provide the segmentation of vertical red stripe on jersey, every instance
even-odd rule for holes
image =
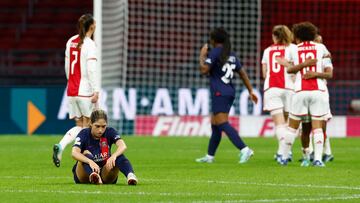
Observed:
[[[284,66],[281,65],[276,62],[276,57],[282,57],[282,59],[285,55],[285,48],[282,44],[281,46],[277,45],[273,45],[272,47],[273,49],[269,51],[269,65],[270,71],[269,84],[269,88],[273,87],[284,88],[285,88],[285,73]]]
[[[101,137],[100,139],[100,143],[101,155],[103,158],[103,163],[105,166],[107,159],[108,159],[110,154],[109,155],[110,151],[109,153],[109,147],[108,142],[106,137]]]
[[[70,96],[78,96],[79,89],[81,78],[81,68],[80,63],[81,49],[76,48],[81,38],[77,37],[70,43],[70,52],[69,61],[70,59],[69,66],[69,75],[67,91],[67,95]]]
[[[307,59],[315,59],[317,55],[317,51],[315,47],[315,44],[313,44],[309,42],[304,42],[303,44],[299,46],[298,57],[299,55],[299,63],[301,63],[305,61]],[[316,72],[316,64],[315,66],[307,67],[303,68],[301,71],[302,80],[301,83],[301,90],[316,90],[320,89],[318,87],[317,80],[316,78],[310,79],[305,79],[304,80],[303,75],[308,71]]]

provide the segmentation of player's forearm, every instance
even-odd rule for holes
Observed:
[[[247,89],[248,89],[249,93],[251,93],[253,91],[252,86],[246,72],[242,69],[238,72],[238,73]]]
[[[321,73],[317,73],[316,77],[318,78],[325,79],[331,79],[333,76],[332,72],[325,72]]]
[[[288,67],[287,70],[288,73],[296,73],[302,69],[306,67],[307,67],[311,66],[316,65],[317,61],[317,59],[306,59],[304,62],[300,63],[301,64],[286,66]]]
[[[87,163],[87,165],[90,161],[90,159],[88,158],[80,152],[76,151],[73,150],[72,153],[73,160],[74,159],[83,163]]]
[[[267,66],[268,65],[264,64],[262,66],[262,76],[264,80],[266,77]]]
[[[291,64],[291,66],[287,68],[287,73],[293,73],[294,74],[301,70],[303,68],[304,68],[302,64],[300,64],[293,66]]]
[[[199,63],[200,67],[199,67],[201,75],[202,74],[208,74],[209,72],[209,68],[207,64],[205,63],[206,57],[200,55],[199,59]]]
[[[116,151],[111,155],[117,157],[119,156],[125,152],[127,148],[126,144],[123,142],[125,141],[119,140],[117,144],[116,142],[117,147]]]

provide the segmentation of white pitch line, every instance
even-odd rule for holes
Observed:
[[[310,188],[333,189],[337,189],[356,190],[360,190],[360,187],[341,186],[327,185],[322,185],[302,184],[293,184],[273,183],[252,182],[227,181],[223,181],[205,180],[180,180],[160,179],[143,179],[143,180],[155,182],[176,182],[187,183],[185,182],[192,183],[204,183],[208,184],[211,183],[222,184],[229,185],[227,184],[242,185],[254,185],[258,186],[285,187],[294,187],[299,188],[297,187]]]
[[[321,201],[330,200],[328,201],[341,200],[360,199],[360,194],[356,194],[352,195],[341,196],[327,197],[321,197],[301,198],[297,198],[273,199],[265,199],[245,200],[228,200],[222,201],[220,202],[232,203],[252,202],[301,202],[316,201]],[[218,202],[220,201],[195,201],[193,202],[200,203],[207,203]]]
[[[233,196],[237,197],[252,196],[252,194],[230,193],[217,194],[211,193],[192,193],[188,192],[184,193],[178,192],[157,192],[159,193],[153,192],[118,192],[100,191],[78,190],[74,191],[52,190],[36,190],[32,189],[26,190],[6,189],[4,190],[0,190],[0,192],[9,193],[51,193],[72,194],[84,194],[105,195],[133,195],[152,196],[156,195],[161,196],[188,196],[186,197],[195,196]]]
[[[0,178],[5,179],[72,179],[72,176],[0,176]]]
[[[73,191],[51,190],[33,190],[1,190],[0,192],[11,193],[48,193],[55,194],[53,193],[64,194],[77,194],[100,195],[121,195],[152,196],[156,195],[161,196],[204,196],[218,195],[220,194],[206,193],[179,193],[161,192],[157,193],[151,192],[114,192],[94,191],[90,191],[86,190],[82,191],[76,190],[78,191]],[[280,199],[282,198],[272,199],[265,199],[243,200],[234,200],[220,201],[223,202],[233,203],[240,202],[238,203],[247,202],[303,202],[310,201],[337,200],[341,200],[360,199],[360,194],[354,194],[352,195],[340,196],[326,197],[318,196],[320,197],[298,198],[288,198]],[[234,193],[229,196],[253,196],[250,194],[236,194]],[[192,201],[195,202],[200,203],[204,202],[208,203],[213,202],[220,202],[218,201]],[[224,194],[228,196],[229,194]]]
[[[260,186],[279,187],[283,187],[310,188],[331,189],[357,190],[360,190],[360,187],[345,186],[339,185],[340,186],[332,185],[324,185],[302,184],[297,184],[277,183],[255,182],[250,182],[230,181],[226,181],[204,180],[184,180],[162,179],[152,179],[142,178],[144,179],[140,179],[140,181],[153,182],[167,182],[172,183],[170,182],[189,183],[197,183],[210,184],[208,183],[222,184],[229,185],[227,184],[240,185],[251,185]],[[71,179],[72,181],[72,176],[43,176],[45,177],[39,176],[0,176],[0,179]]]

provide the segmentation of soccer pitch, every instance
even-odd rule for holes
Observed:
[[[306,202],[310,201],[331,202],[360,202],[360,196],[360,139],[352,138],[331,140],[335,160],[327,164],[325,168],[302,168],[297,160],[301,157],[298,139],[294,148],[294,161],[285,167],[279,166],[273,159],[273,155],[276,149],[276,140],[269,138],[248,138],[244,140],[256,153],[248,163],[242,165],[238,164],[238,152],[225,136],[218,150],[215,162],[211,164],[196,163],[194,159],[203,156],[206,152],[208,138],[200,137],[137,137],[129,136],[123,137],[128,147],[126,155],[132,163],[139,180],[138,186],[127,186],[125,178],[120,174],[117,185],[89,185],[75,184],[72,177],[71,168],[75,162],[70,155],[70,146],[64,153],[63,160],[60,168],[54,167],[51,157],[53,144],[59,141],[60,136],[0,136],[0,158],[1,162],[0,173],[0,202],[168,202]]]

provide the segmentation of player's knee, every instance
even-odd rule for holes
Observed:
[[[80,118],[76,118],[75,121],[75,125],[81,127],[82,127],[82,119]]]
[[[124,156],[126,155],[121,155],[117,157],[115,161],[115,164],[118,165],[128,162],[130,161]]]
[[[85,154],[83,155],[90,159],[93,160],[94,156],[87,150],[85,150],[83,154]]]

